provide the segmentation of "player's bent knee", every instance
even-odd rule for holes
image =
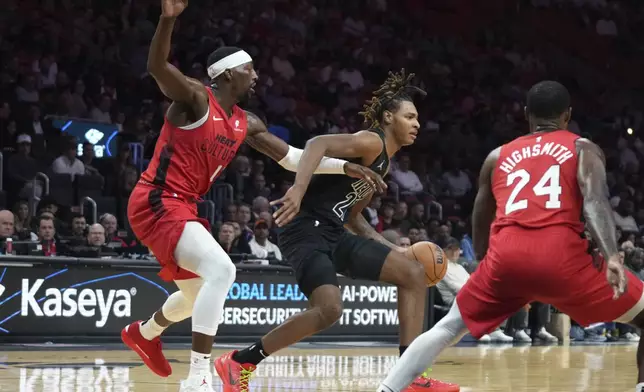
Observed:
[[[223,285],[230,287],[236,278],[236,268],[231,259],[226,253],[222,254],[218,252],[209,252],[204,258],[203,262],[201,262],[197,271],[198,275],[207,282],[215,281]]]
[[[387,273],[388,277],[383,277],[383,280],[392,283],[401,288],[416,289],[422,289],[426,287],[425,272],[422,265],[416,261],[408,258],[402,254],[396,252],[392,252],[389,257],[395,257],[394,262],[390,263],[390,266],[383,271]]]
[[[338,321],[341,317],[343,313],[343,307],[342,303],[332,302],[330,303],[324,304],[316,307],[319,313],[320,317],[320,328],[329,328]]]

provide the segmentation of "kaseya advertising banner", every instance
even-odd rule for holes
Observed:
[[[0,267],[0,336],[118,336],[122,328],[130,322],[149,317],[177,287],[158,278],[155,270],[138,269],[131,271],[74,267],[62,269],[43,267]],[[261,336],[293,315],[307,308],[308,302],[291,276],[262,273],[240,272],[229,292],[218,332],[218,336]],[[336,325],[323,333],[332,335],[385,336],[398,334],[397,289],[389,285],[341,278],[341,291],[344,304],[343,315]],[[171,327],[166,334],[190,336],[190,321],[186,320]]]

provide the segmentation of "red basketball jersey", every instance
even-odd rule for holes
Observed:
[[[247,120],[245,111],[235,105],[231,117],[228,117],[215,98],[210,88],[207,88],[209,99],[209,106],[208,113],[200,120],[190,125],[183,127],[173,126],[166,117],[156,146],[153,157],[147,170],[142,174],[141,179],[149,183],[167,190],[184,196],[197,198],[207,193],[212,183],[223,170],[230,163],[246,136],[247,130]]]
[[[497,205],[496,216],[492,229],[493,233],[506,226],[516,226],[533,229],[554,226],[567,226],[580,233],[584,228],[581,218],[583,200],[577,180],[577,154],[575,143],[579,136],[565,130],[551,132],[532,134],[518,138],[502,147],[492,178],[492,189]]]

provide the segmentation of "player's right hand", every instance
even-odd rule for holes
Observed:
[[[282,205],[273,215],[276,224],[280,227],[282,227],[291,221],[299,213],[301,202],[306,190],[303,186],[295,185],[289,188],[283,197],[270,203],[273,206],[281,204]]]
[[[178,17],[185,9],[188,5],[188,0],[162,0],[162,16],[170,18]]]
[[[371,186],[376,194],[383,194],[387,189],[387,185],[379,174],[368,168],[351,162],[347,162],[344,166],[344,170],[346,175],[353,178],[363,179]]]
[[[618,299],[626,290],[626,286],[627,282],[623,264],[620,260],[619,256],[614,256],[607,261],[606,276],[609,284],[613,290],[613,299]]]

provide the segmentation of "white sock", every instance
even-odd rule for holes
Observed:
[[[210,361],[211,355],[207,354],[199,353],[191,350],[191,357],[189,374],[188,378],[202,378],[210,373]]]
[[[151,340],[161,335],[166,328],[161,326],[155,321],[154,316],[140,325],[140,331],[142,336],[147,340]]]
[[[447,315],[442,319],[432,328],[415,339],[397,362],[395,366],[390,370],[386,378],[379,387],[378,392],[397,392],[401,391],[411,384],[412,381],[426,370],[434,361],[441,351],[453,344],[457,343],[465,334],[467,330],[459,310],[455,301]]]
[[[644,392],[644,382],[640,383],[638,383],[635,388],[635,392]]]

